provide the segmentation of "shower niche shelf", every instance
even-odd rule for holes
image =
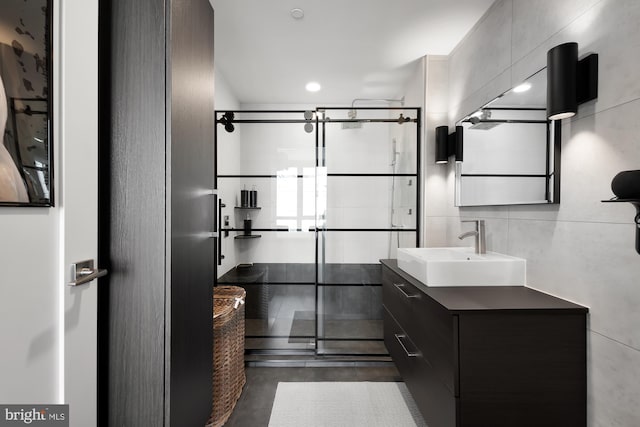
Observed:
[[[253,235],[238,235],[234,236],[234,239],[242,240],[249,239],[255,239],[263,237],[261,235],[257,235],[251,234]]]
[[[629,203],[633,205],[636,210],[636,214],[634,218],[634,221],[636,225],[636,252],[640,255],[640,199],[629,199],[616,198],[608,200],[602,200],[603,203]]]

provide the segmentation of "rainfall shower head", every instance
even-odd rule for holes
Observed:
[[[500,122],[479,122],[479,121],[469,127],[469,129],[478,130],[489,130],[501,124]]]
[[[352,102],[352,109],[347,112],[347,114],[348,118],[353,121],[347,122],[343,122],[341,125],[342,129],[358,129],[362,128],[362,122],[360,121],[356,121],[357,116],[357,112],[354,108]]]
[[[489,120],[491,116],[491,110],[485,109],[475,113],[469,117],[468,121],[473,125],[469,127],[469,129],[478,130],[488,130],[493,128],[501,124],[500,122],[490,121]]]

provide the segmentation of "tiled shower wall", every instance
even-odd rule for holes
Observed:
[[[225,164],[232,169],[236,170],[240,170],[241,152],[241,147],[240,143],[242,130],[240,126],[231,134],[225,132],[224,127],[220,125],[216,125],[216,132],[226,133],[225,138],[234,143],[218,146],[218,157],[224,159]],[[230,110],[234,111],[240,109],[240,104],[231,91],[225,78],[219,70],[215,71],[215,110]],[[234,248],[234,239],[231,237],[222,239],[222,252],[224,256],[222,264],[218,270],[218,276],[220,276],[228,271],[235,266],[238,262]],[[235,200],[228,200],[225,195],[221,195],[225,203],[230,206],[235,205]],[[235,194],[239,194],[241,189],[239,181],[236,186],[232,191]]]
[[[393,191],[391,177],[333,177],[328,179],[327,198],[327,227],[347,229],[363,228],[386,229],[391,227],[391,197],[393,193],[395,209],[393,223],[408,229],[415,228],[416,219],[415,198],[416,178],[396,177]],[[219,156],[223,159],[219,174],[269,174],[294,166],[297,174],[306,173],[304,168],[310,168],[313,174],[315,162],[315,133],[305,133],[301,124],[236,125],[236,132],[241,128],[241,139],[228,140],[231,134],[221,133],[218,139]],[[330,172],[347,173],[391,173],[393,157],[392,140],[396,140],[396,150],[400,152],[396,166],[396,173],[413,173],[416,169],[416,124],[407,124],[365,123],[362,128],[342,130],[336,123],[327,127],[327,162]],[[218,273],[223,274],[234,266],[226,261],[229,253],[236,263],[315,263],[315,234],[308,232],[255,232],[262,235],[260,239],[233,241],[233,233],[223,240],[224,265]],[[391,246],[393,253],[400,237],[400,246],[415,246],[415,232],[354,232],[327,232],[325,261],[329,263],[377,263],[380,259],[389,257]],[[254,229],[275,228],[278,212],[278,192],[275,179],[266,178],[226,178],[218,181],[227,205],[222,214],[230,216],[231,227],[242,228],[242,216],[234,212],[242,186],[258,190],[258,204],[262,209],[251,214]],[[239,110],[315,110],[315,105],[257,105],[241,104]],[[295,181],[302,190],[308,183],[313,191],[300,191],[296,203],[302,206],[307,204],[306,198],[311,197],[310,206],[314,206],[314,178],[311,174],[308,178]],[[375,113],[359,110],[358,117],[383,117],[380,112]],[[315,211],[301,218],[303,226],[314,219]],[[293,118],[291,114],[287,114],[269,118]],[[389,112],[395,120],[400,112]],[[339,114],[336,110],[328,110],[330,115]],[[231,150],[232,145],[240,147],[239,151]],[[227,159],[239,160],[229,164]],[[385,104],[375,105],[384,109]],[[346,117],[346,110],[340,113]]]
[[[640,2],[635,0],[498,0],[449,57],[426,57],[426,95],[425,246],[469,245],[455,238],[463,229],[460,219],[481,218],[487,220],[487,249],[527,258],[527,286],[588,306],[590,310],[588,337],[588,426],[640,426],[640,284],[640,256],[634,249],[635,230],[633,206],[624,204],[604,204],[599,201],[612,197],[610,182],[618,171],[640,168],[640,21]],[[578,42],[580,57],[592,52],[599,54],[599,96],[596,100],[580,106],[578,116],[563,121],[561,200],[560,205],[462,208],[454,208],[454,172],[452,166],[434,165],[433,153],[434,127],[444,124],[453,125],[455,121],[514,86],[546,65],[546,52],[552,47],[568,41]]]

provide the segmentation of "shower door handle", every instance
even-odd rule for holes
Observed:
[[[221,233],[222,227],[221,223],[222,219],[222,208],[226,206],[218,195],[218,189],[212,189],[209,194],[213,196],[213,201],[212,205],[213,211],[213,222],[212,226],[213,230],[209,233],[211,238],[215,239],[216,251],[216,262],[218,266],[222,265],[222,259],[224,259],[224,255],[222,255],[222,250]]]
[[[227,207],[223,202],[222,204],[222,199],[216,196],[217,206],[216,228],[217,236],[217,243],[218,247],[217,254],[217,262],[219,266],[222,265],[222,260],[224,259],[224,255],[222,253],[222,238],[221,234],[222,228],[222,208]]]

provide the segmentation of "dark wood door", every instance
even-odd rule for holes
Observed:
[[[100,2],[100,69],[99,244],[99,264],[107,267],[110,273],[99,286],[98,421],[100,426],[163,426],[165,410],[164,387],[165,370],[166,242],[166,120],[165,23],[164,0],[112,0]]]
[[[214,28],[213,11],[208,0],[173,0],[171,4],[170,27],[170,107],[171,171],[169,175],[171,192],[171,283],[170,376],[170,426],[202,426],[211,411],[212,391],[212,351],[213,341],[212,290],[214,285],[215,241],[208,235],[213,229],[214,214],[213,197],[206,192],[214,186],[214,116],[213,93],[214,89],[213,58]]]
[[[210,237],[214,220],[213,197],[208,193],[214,185],[213,10],[207,0],[111,0],[100,3],[100,252],[100,265],[106,265],[111,273],[99,289],[99,424],[106,426],[202,427],[210,414],[212,393],[212,287],[214,283],[215,241]]]

